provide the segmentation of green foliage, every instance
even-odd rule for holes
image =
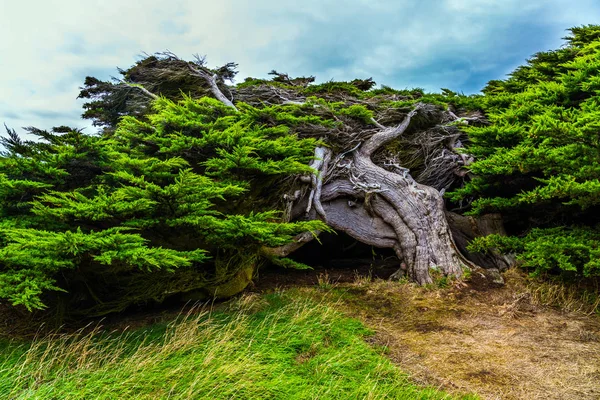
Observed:
[[[255,86],[266,85],[275,86],[273,87],[292,88],[289,84],[282,82],[272,80],[253,78],[246,78],[244,81],[237,84],[236,88],[240,89]]]
[[[574,227],[572,228],[556,228],[534,229],[523,237],[510,237],[495,235],[477,238],[471,243],[469,248],[473,251],[484,251],[492,247],[506,253],[512,252],[517,253],[523,267],[530,268],[538,275],[559,270],[572,276],[577,275],[587,277],[600,275],[600,249],[597,245],[600,241],[600,232],[596,229]]]
[[[363,91],[354,84],[350,82],[342,82],[331,81],[320,84],[311,85],[304,89],[304,94],[309,95],[321,94],[328,93],[343,94],[355,97],[361,97]]]
[[[235,86],[238,88],[243,88],[262,85],[267,84],[271,81],[265,79],[261,79],[248,77],[244,81],[244,82],[239,83]]]
[[[241,106],[254,123],[273,126],[280,130],[281,134],[289,133],[286,127],[294,129],[303,126],[320,125],[324,127],[332,127],[336,125],[330,116],[326,117],[314,114],[314,107],[328,104],[324,100],[313,97],[307,99],[306,103],[301,105],[295,104],[269,106],[260,108],[256,108],[241,104]],[[309,143],[317,143],[315,142],[306,142]]]
[[[600,275],[597,262],[600,233],[598,228],[600,211],[600,121],[600,26],[587,26],[572,29],[566,46],[558,50],[536,54],[525,66],[519,67],[506,81],[491,81],[484,91],[486,95],[479,99],[491,122],[490,126],[466,128],[471,140],[467,152],[478,159],[469,168],[477,176],[463,187],[448,196],[454,200],[474,197],[470,213],[502,212],[513,234],[520,235],[519,239],[494,237],[478,240],[474,246],[480,249],[486,247],[498,247],[517,252],[527,268],[531,267],[538,273],[550,271],[563,271],[587,276]]]
[[[0,258],[5,269],[0,275],[0,296],[9,299],[13,305],[23,305],[30,310],[34,308],[44,308],[39,296],[46,290],[64,291],[55,285],[54,275],[65,269],[73,270],[85,262],[94,262],[99,265],[116,267],[125,265],[136,268],[149,270],[161,268],[168,270],[189,266],[194,262],[201,262],[206,259],[205,252],[200,249],[193,251],[183,252],[157,247],[150,248],[145,245],[147,241],[138,234],[123,233],[126,229],[113,228],[97,232],[83,233],[79,227],[77,231],[51,232],[34,229],[2,229],[2,239],[6,244],[0,251]]]
[[[4,142],[8,151],[0,159],[0,282],[0,297],[30,309],[43,308],[48,301],[53,305],[60,301],[68,301],[67,308],[83,313],[101,314],[123,308],[128,304],[159,300],[182,291],[203,290],[209,293],[226,284],[245,266],[244,258],[258,261],[261,247],[287,244],[300,232],[328,229],[319,221],[283,222],[273,187],[281,184],[283,178],[312,171],[308,166],[317,144],[316,139],[298,139],[289,128],[307,122],[321,122],[320,118],[295,114],[296,105],[258,110],[242,104],[239,113],[208,97],[197,100],[186,97],[177,102],[161,97],[153,104],[154,112],[141,119],[131,116],[124,116],[116,129],[97,136],[89,136],[77,131],[55,132],[37,131],[40,142],[22,142],[12,133]],[[49,296],[51,291],[68,291],[69,295]],[[270,127],[262,123],[266,115],[274,118]]]
[[[232,398],[257,399],[337,399],[358,398],[381,399],[449,399],[449,395],[435,389],[416,386],[385,357],[380,350],[371,347],[362,339],[372,333],[358,321],[345,317],[325,303],[317,303],[293,292],[289,294],[273,294],[265,298],[243,297],[232,305],[229,311],[202,312],[170,323],[124,334],[91,333],[37,340],[30,344],[1,346],[3,357],[0,363],[0,394],[1,398],[38,399],[70,398],[75,399],[108,398],[169,399]]]
[[[368,109],[363,105],[351,105],[351,106],[339,109],[339,114],[347,117],[356,119],[366,124],[371,124],[374,117],[374,115],[372,111]]]
[[[373,96],[382,95],[394,95],[403,96],[407,98],[418,98],[424,95],[424,90],[420,88],[406,89],[402,90],[394,89],[390,87],[385,85],[380,85],[382,87],[373,89],[368,92],[369,97]]]
[[[110,81],[102,81],[93,77],[87,77],[78,97],[87,100],[83,105],[84,112],[81,117],[92,120],[93,125],[102,127],[108,130],[115,129],[123,115],[127,115],[142,118],[151,111],[152,98],[142,88],[156,95],[163,96],[175,101],[182,100],[186,95],[196,99],[205,96],[209,93],[206,82],[202,77],[189,73],[189,67],[202,70],[212,75],[216,75],[219,83],[233,78],[236,74],[237,64],[230,62],[218,68],[212,69],[207,68],[204,59],[197,57],[192,63],[180,59],[170,52],[165,52],[147,56],[126,70],[118,69],[121,78],[114,78]]]

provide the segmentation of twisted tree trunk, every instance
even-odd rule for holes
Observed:
[[[437,269],[445,275],[459,277],[462,273],[462,258],[453,242],[444,212],[444,204],[441,194],[434,188],[417,183],[406,171],[399,173],[389,171],[375,164],[372,159],[373,153],[386,144],[404,133],[408,127],[413,116],[418,112],[418,107],[408,114],[402,123],[396,127],[383,129],[366,141],[357,149],[337,160],[347,171],[348,179],[339,179],[324,185],[321,197],[315,196],[314,202],[323,202],[324,215],[320,217],[332,227],[345,233],[364,243],[383,248],[393,248],[401,262],[401,268],[396,275],[407,273],[410,278],[421,284],[431,283],[430,269]],[[325,175],[327,171],[320,170],[320,175]],[[354,200],[361,200],[360,205]]]

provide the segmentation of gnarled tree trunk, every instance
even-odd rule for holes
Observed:
[[[324,185],[320,197],[316,192],[312,201],[323,210],[320,217],[333,228],[344,232],[362,242],[383,248],[389,247],[394,249],[401,262],[400,274],[405,271],[410,278],[421,284],[431,283],[430,268],[437,269],[445,275],[460,277],[462,273],[462,258],[453,242],[444,212],[444,204],[441,194],[437,189],[417,183],[408,172],[398,173],[389,171],[375,164],[372,159],[373,153],[405,132],[409,125],[412,117],[418,112],[417,108],[408,114],[400,125],[390,128],[384,128],[367,140],[358,148],[336,159],[338,166],[346,170],[347,179],[338,179]],[[321,167],[318,175],[326,175],[328,171]]]

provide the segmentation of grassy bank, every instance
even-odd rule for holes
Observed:
[[[3,359],[0,363],[0,398],[28,399],[122,399],[126,398],[147,399],[165,398],[176,399],[204,398],[225,399],[232,398],[255,399],[349,399],[353,398],[440,399],[451,397],[435,389],[416,386],[385,357],[383,347],[374,348],[363,340],[372,333],[359,322],[343,316],[326,301],[316,302],[288,291],[264,296],[249,295],[230,303],[226,309],[210,312],[195,312],[170,323],[128,333],[102,333],[98,331],[40,339],[30,343],[3,343],[2,348]]]

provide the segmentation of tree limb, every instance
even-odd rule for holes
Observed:
[[[274,257],[285,257],[297,250],[304,245],[309,242],[316,238],[320,233],[320,231],[310,232],[311,231],[306,231],[295,236],[292,242],[282,246],[276,247],[262,247],[260,251],[262,255],[269,258]]]
[[[413,110],[409,112],[401,123],[397,126],[392,128],[388,128],[377,133],[367,140],[359,150],[362,156],[370,158],[373,153],[382,146],[396,138],[406,131],[410,124],[411,118],[416,115],[420,107],[418,104]]]
[[[124,85],[129,87],[138,89],[147,96],[153,99],[158,99],[159,96],[151,92],[142,85],[140,84],[131,83],[120,79],[120,83],[124,84]]]
[[[193,67],[192,63],[188,63],[188,67],[192,73],[204,79],[208,84],[213,95],[220,101],[227,106],[232,108],[237,111],[237,109],[231,100],[226,97],[220,89],[217,84],[217,79],[218,75],[216,73],[212,75],[206,71]]]
[[[328,168],[332,153],[329,149],[325,148],[324,153],[324,157],[321,169],[319,171],[316,177],[316,186],[314,189],[314,196],[313,201],[316,212],[326,221],[326,214],[321,203],[321,194],[322,190],[323,182],[328,172]]]

